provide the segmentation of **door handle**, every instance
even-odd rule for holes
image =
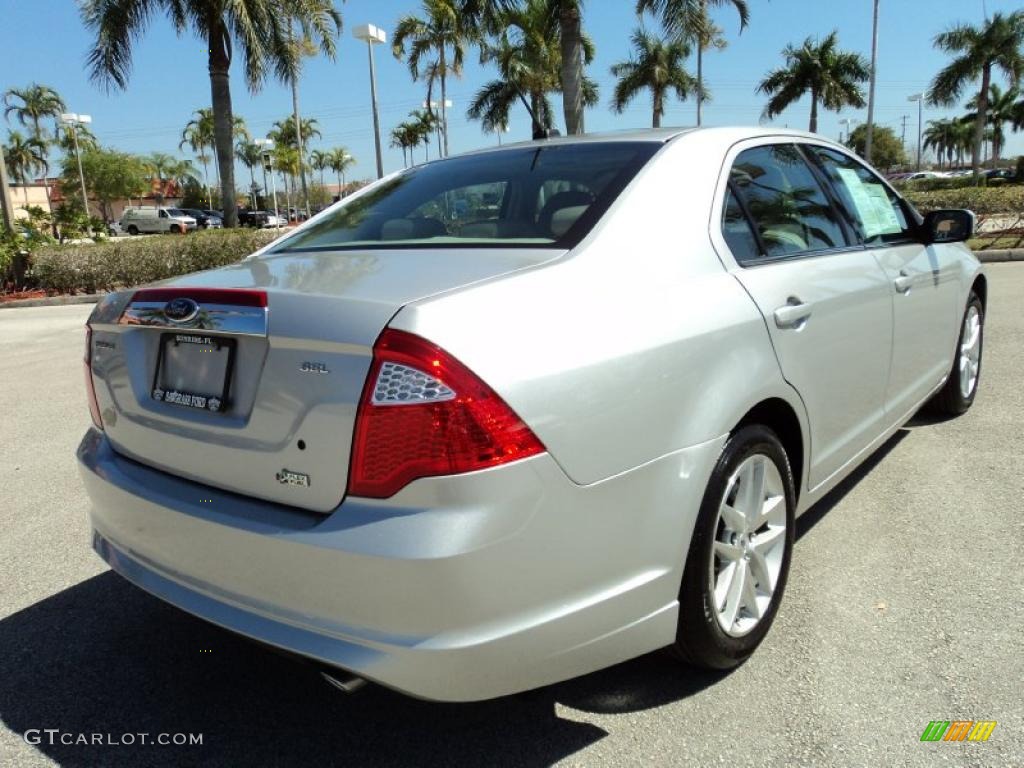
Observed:
[[[895,278],[893,282],[896,290],[900,293],[905,294],[909,292],[913,284],[913,277],[907,274],[906,271],[901,271],[898,277]]]
[[[808,303],[804,303],[795,297],[790,297],[787,304],[774,310],[774,316],[775,322],[778,328],[783,329],[798,328],[812,314],[812,305]]]

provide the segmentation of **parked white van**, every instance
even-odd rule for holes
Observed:
[[[130,235],[136,235],[142,233],[172,233],[177,234],[197,229],[197,223],[195,219],[179,209],[162,207],[128,207],[124,211],[120,220],[120,227]]]

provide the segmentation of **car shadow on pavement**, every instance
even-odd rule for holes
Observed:
[[[798,541],[812,529],[867,475],[880,463],[884,460],[893,449],[904,439],[910,435],[910,430],[904,427],[896,432],[848,476],[842,480],[839,484],[797,519],[795,535]]]
[[[33,748],[60,765],[342,765],[549,765],[606,737],[606,732],[597,726],[558,716],[556,703],[596,713],[626,712],[658,706],[690,696],[721,679],[723,674],[692,672],[658,652],[578,679],[502,699],[472,704],[440,704],[415,700],[374,685],[350,696],[327,685],[312,666],[273,652],[162,603],[108,571],[0,620],[0,720],[19,738],[32,729]],[[123,734],[144,734],[154,741],[158,734],[202,734],[202,746],[141,745],[139,735],[130,746]],[[102,734],[116,745],[72,744],[78,734]],[[57,728],[64,735],[44,733]]]

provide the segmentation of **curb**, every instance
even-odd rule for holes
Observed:
[[[1016,261],[1024,261],[1024,249],[1007,249],[1005,250],[997,249],[992,250],[976,251],[975,255],[982,263],[990,263]]]
[[[89,304],[98,303],[107,293],[47,297],[0,302],[0,310],[11,308],[37,307],[71,305]]]

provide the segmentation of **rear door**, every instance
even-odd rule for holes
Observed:
[[[804,400],[809,420],[811,453],[808,488],[822,483],[871,442],[884,428],[884,404],[892,346],[892,314],[890,281],[871,253],[865,250],[836,209],[820,175],[809,165],[801,150],[789,141],[743,143],[730,152],[728,185],[721,211],[721,237],[736,263],[733,272],[761,310],[784,375]]]
[[[892,421],[916,407],[939,383],[950,368],[958,325],[959,267],[955,256],[942,246],[928,246],[920,242],[912,216],[895,193],[873,172],[853,157],[832,148],[810,147],[811,152],[829,177],[845,212],[863,242],[870,248],[889,279],[893,298],[894,327],[892,364],[886,396],[886,407]]]

